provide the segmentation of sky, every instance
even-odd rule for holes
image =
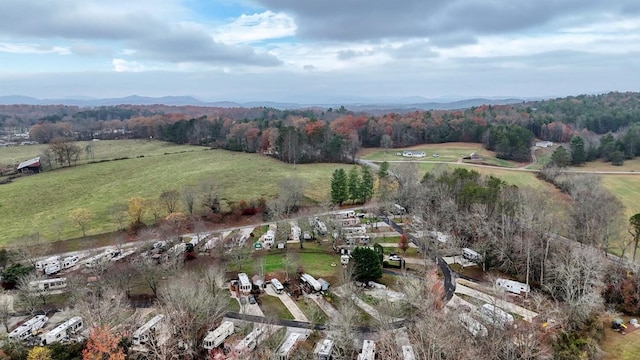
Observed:
[[[0,95],[22,95],[44,98],[148,96],[191,96],[210,101],[271,101],[304,103],[378,101],[422,97],[435,100],[480,97],[509,97],[532,98],[640,90],[640,1],[632,0],[340,0],[60,0],[1,0],[0,5]]]

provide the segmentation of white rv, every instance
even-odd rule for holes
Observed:
[[[203,341],[203,347],[208,350],[210,350],[219,346],[225,341],[227,337],[234,333],[234,326],[233,322],[229,321],[224,321],[221,325],[214,330],[209,332],[206,336]]]
[[[512,325],[514,321],[514,317],[510,314],[503,310],[491,304],[485,304],[481,307],[480,311],[484,318],[491,324],[504,328],[504,327]]]
[[[296,345],[298,341],[304,340],[303,335],[299,333],[293,333],[288,334],[289,335],[282,344],[277,351],[277,360],[288,360],[290,354],[294,350]]]
[[[72,267],[76,265],[79,261],[79,256],[75,255],[73,255],[71,256],[65,257],[62,261],[62,267],[63,269],[67,269]]]
[[[312,276],[308,274],[302,274],[300,278],[302,282],[308,284],[310,288],[311,288],[315,291],[320,291],[322,288],[322,286],[319,281],[318,281]]]
[[[251,293],[252,286],[247,274],[245,273],[239,273],[238,275],[238,279],[239,289],[242,293],[247,294]]]
[[[464,259],[471,261],[482,261],[482,257],[480,254],[473,250],[468,248],[463,248],[462,251],[462,255]]]
[[[59,263],[60,258],[58,256],[54,256],[43,260],[37,261],[35,265],[36,270],[41,271],[42,271],[48,266],[57,263]]]
[[[375,360],[376,353],[376,349],[375,342],[374,342],[370,340],[364,340],[361,353],[358,355],[357,360]]]
[[[74,317],[66,321],[47,333],[45,335],[43,342],[43,344],[50,344],[61,341],[67,338],[71,335],[79,332],[83,327],[83,321],[81,317]]]
[[[346,211],[341,211],[334,213],[336,219],[340,219],[355,218],[356,216],[356,215],[355,211],[351,210],[344,210]]]
[[[164,318],[164,315],[160,314],[154,317],[137,330],[134,333],[132,337],[134,345],[143,345],[147,343],[154,335],[154,333],[158,330],[158,326]]]
[[[253,351],[261,340],[263,335],[265,331],[263,327],[256,325],[252,331],[234,347],[234,352],[239,355],[247,355],[247,353]]]
[[[326,235],[327,233],[327,227],[319,218],[315,218],[314,223],[315,230],[320,234],[322,235]]]
[[[57,263],[50,264],[45,267],[44,272],[47,276],[53,275],[57,273],[61,270],[61,266],[59,262],[55,262]]]
[[[529,285],[525,284],[519,282],[500,278],[496,280],[496,285],[505,289],[505,290],[515,294],[529,293],[530,289]]]
[[[52,279],[47,279],[32,281],[28,285],[34,289],[47,291],[52,290],[64,289],[67,285],[67,278],[54,278]]]
[[[333,350],[333,341],[329,339],[325,339],[320,342],[318,342],[314,350],[315,359],[320,360],[332,360],[333,358],[332,354]]]
[[[38,330],[42,328],[48,320],[48,317],[44,315],[36,315],[36,316],[28,320],[15,329],[9,333],[8,338],[11,340],[24,340],[31,336]]]
[[[280,294],[284,291],[284,287],[283,286],[278,279],[275,278],[271,280],[271,285],[272,287],[276,293]]]

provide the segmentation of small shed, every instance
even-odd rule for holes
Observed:
[[[472,160],[476,161],[480,161],[484,158],[478,154],[474,152],[469,155],[469,159]]]
[[[40,156],[32,159],[20,163],[17,168],[17,171],[24,173],[37,173],[41,172]]]

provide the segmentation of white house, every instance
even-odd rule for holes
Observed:
[[[419,158],[426,157],[426,153],[423,151],[403,151],[402,154],[403,157],[415,157]]]
[[[535,146],[537,147],[544,148],[553,146],[553,142],[549,141],[538,141],[540,142],[536,142]]]

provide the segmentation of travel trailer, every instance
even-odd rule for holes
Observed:
[[[135,331],[132,337],[134,345],[143,345],[147,343],[154,335],[165,316],[161,314],[154,317],[147,322],[141,327]]]
[[[234,326],[233,322],[229,321],[224,321],[221,325],[214,330],[209,332],[206,336],[203,341],[203,347],[208,350],[210,350],[219,346],[231,335],[234,333]]]
[[[529,285],[525,284],[519,282],[500,278],[496,280],[496,285],[512,293],[520,295],[520,294],[525,293],[525,294],[530,292],[530,288]]]
[[[62,341],[66,339],[73,334],[77,334],[83,327],[83,318],[76,316],[66,321],[44,335],[43,344],[50,344]]]
[[[11,340],[25,340],[31,336],[45,325],[48,320],[48,317],[44,315],[36,315],[36,316],[28,320],[9,333],[8,338]]]

